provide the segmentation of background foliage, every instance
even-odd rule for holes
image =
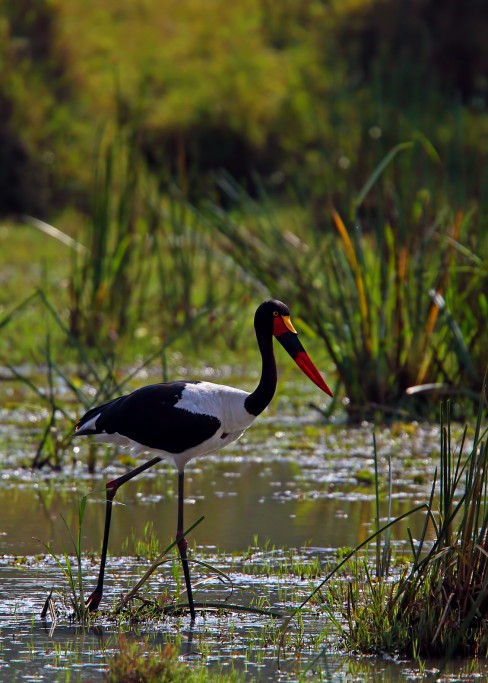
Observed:
[[[223,168],[252,189],[254,172],[259,174],[273,190],[281,193],[292,184],[319,198],[360,182],[388,149],[420,130],[439,151],[450,188],[460,198],[481,198],[486,182],[485,163],[488,121],[486,113],[488,48],[485,40],[488,12],[483,1],[393,0],[285,0],[277,4],[268,0],[244,0],[238,3],[161,0],[61,2],[57,0],[2,0],[0,18],[0,107],[1,212],[38,212],[50,216],[61,207],[74,203],[86,209],[97,128],[130,123],[138,133],[138,142],[146,163],[157,175],[163,186],[173,179],[194,196],[208,189],[208,173]]]
[[[21,319],[41,299],[57,312],[50,353],[67,334],[75,356],[100,353],[104,363],[124,346],[126,359],[164,349],[175,339],[187,339],[193,352],[210,345],[243,349],[242,316],[251,317],[256,301],[270,295],[290,300],[294,311],[309,323],[308,334],[333,362],[350,418],[381,412],[424,414],[430,392],[455,392],[470,403],[480,390],[487,363],[483,332],[488,310],[487,164],[488,14],[484,1],[426,0],[244,0],[238,3],[189,0],[88,0],[68,3],[57,0],[0,0],[0,216],[34,215],[62,228],[62,239],[76,238],[69,261],[43,270],[41,296],[32,298],[27,271],[6,279],[0,297],[0,328],[10,332],[1,339],[13,359],[24,359],[29,334],[45,328],[44,313]],[[5,233],[4,273],[15,259],[13,233]],[[18,260],[31,265],[39,261],[34,248]]]

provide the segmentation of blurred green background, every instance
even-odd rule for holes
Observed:
[[[271,191],[289,194],[290,187],[314,195],[316,201],[360,184],[377,160],[396,143],[422,133],[440,154],[450,190],[458,201],[482,198],[486,180],[488,65],[488,8],[482,0],[343,0],[339,1],[283,0],[241,0],[237,2],[182,0],[80,0],[67,3],[56,0],[3,0],[0,6],[0,165],[0,211],[51,216],[67,205],[87,208],[93,159],[99,153],[100,135],[121,126],[132,126],[143,160],[163,185],[174,181],[195,197],[208,190],[208,177],[224,168],[252,191],[256,173]]]
[[[3,357],[23,361],[46,330],[46,309],[51,310],[50,355],[59,346],[68,357],[103,352],[103,362],[129,362],[177,342],[196,356],[210,346],[242,352],[250,335],[241,331],[243,313],[250,326],[255,305],[267,295],[287,300],[331,372],[336,374],[339,395],[351,418],[398,410],[417,415],[433,409],[439,393],[455,395],[463,411],[477,400],[485,372],[488,268],[486,219],[488,171],[488,5],[482,0],[242,0],[238,2],[183,0],[1,0],[0,5],[0,210],[5,219],[1,240],[0,348]],[[49,246],[28,215],[58,227],[68,244]]]

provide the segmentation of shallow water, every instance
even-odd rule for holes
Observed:
[[[269,539],[275,546],[334,548],[356,545],[370,534],[375,513],[374,492],[373,429],[369,425],[361,428],[325,427],[306,421],[290,426],[286,420],[270,419],[257,424],[239,441],[218,454],[189,462],[185,477],[185,523],[187,527],[203,514],[205,518],[191,540],[199,546],[216,546],[223,551],[242,551],[257,537],[263,542]],[[83,546],[85,551],[98,551],[105,512],[104,483],[127,469],[111,450],[102,447],[98,475],[90,476],[83,461],[83,452],[88,444],[86,440],[73,448],[74,465],[65,467],[62,473],[36,472],[10,467],[0,472],[0,503],[4,512],[0,540],[1,553],[33,554],[43,550],[39,541],[50,542],[59,552],[66,537],[63,516],[70,529],[75,525],[80,497],[90,494],[83,529]],[[132,549],[125,545],[128,538],[140,536],[149,520],[163,543],[176,531],[176,475],[172,465],[160,464],[119,489],[115,500],[110,549],[114,555]],[[395,433],[385,428],[377,437],[381,486],[386,498],[388,474],[387,458],[391,457],[393,485],[393,517],[427,499],[436,462],[431,455],[437,446],[438,436],[435,426],[417,426],[411,435],[396,426]],[[399,525],[397,536],[405,539],[406,526]],[[108,466],[102,467],[103,454],[112,454]],[[408,524],[420,530],[421,517]],[[386,515],[386,503],[381,512]]]
[[[278,660],[277,643],[281,621],[271,617],[235,612],[207,614],[197,611],[197,618],[193,627],[188,617],[167,617],[134,626],[117,626],[105,619],[95,628],[82,629],[61,618],[59,623],[39,618],[45,597],[53,585],[59,585],[60,573],[50,560],[28,559],[30,565],[21,569],[8,566],[5,559],[0,568],[2,583],[0,594],[0,681],[102,681],[107,659],[117,652],[117,633],[126,630],[130,637],[146,642],[148,647],[178,641],[181,658],[190,663],[223,669],[234,668],[245,673],[246,681],[276,681],[319,680],[341,682],[362,681],[410,681],[432,679],[439,673],[440,662],[429,662],[424,672],[411,662],[387,658],[344,655],[333,636],[327,637],[328,626],[326,617],[312,610],[304,614],[303,625],[292,624],[288,641]],[[235,584],[231,604],[248,604],[255,595],[265,596],[274,609],[290,608],[289,597],[306,596],[313,582],[296,576],[268,574],[269,564],[281,560],[274,553],[257,551],[250,563],[236,570],[234,557],[219,555],[219,569],[226,571]],[[108,577],[105,601],[110,607],[122,588],[128,588],[142,572],[142,565],[129,558],[121,558],[113,562]],[[484,662],[457,661],[449,663],[437,681],[486,680],[488,667]],[[204,595],[207,601],[225,600],[227,591],[215,579],[195,591],[196,601]],[[159,590],[174,587],[169,566],[152,579],[147,592],[153,595]],[[95,578],[96,566],[87,560],[83,571],[91,581]],[[199,569],[192,567],[194,582],[201,578]],[[259,572],[259,564],[266,568],[266,575]],[[216,561],[210,554],[205,560]]]
[[[203,558],[231,575],[234,585],[232,603],[245,605],[258,596],[273,608],[288,612],[319,583],[321,577],[301,578],[269,567],[283,567],[289,553],[309,564],[319,559],[324,570],[334,559],[337,548],[356,546],[373,531],[375,515],[373,437],[372,425],[355,428],[322,424],[314,412],[291,416],[277,412],[258,422],[240,441],[219,454],[189,463],[186,476],[185,527],[203,515],[205,519],[188,537],[194,559]],[[58,623],[38,617],[50,589],[66,587],[66,581],[43,544],[50,543],[55,551],[73,553],[68,530],[76,532],[79,498],[90,492],[83,525],[85,591],[95,585],[105,512],[104,483],[127,469],[111,450],[101,449],[99,473],[90,477],[83,461],[88,441],[77,442],[71,453],[72,464],[59,473],[35,472],[18,468],[33,427],[11,412],[0,417],[0,434],[8,433],[8,441],[3,441],[4,467],[0,472],[0,507],[2,514],[0,534],[0,680],[101,681],[107,657],[116,647],[114,624],[103,620],[99,629],[84,631],[60,617]],[[297,630],[282,661],[283,672],[277,671],[276,619],[240,613],[199,615],[193,629],[187,617],[173,617],[143,625],[153,644],[182,635],[181,656],[224,668],[234,666],[246,671],[247,680],[295,680],[320,652],[328,625],[325,617],[311,610],[305,618],[303,635]],[[149,521],[162,548],[171,540],[176,528],[175,472],[170,466],[160,465],[120,489],[114,509],[107,570],[107,587],[103,605],[107,609],[141,575],[148,562],[132,557]],[[389,458],[392,466],[392,516],[397,516],[427,500],[436,463],[439,437],[437,427],[429,425],[400,425],[376,431],[381,488],[387,499]],[[416,680],[422,675],[411,662],[343,655],[331,635],[328,647],[306,677],[333,681]],[[228,591],[219,581],[192,565],[193,581],[206,580],[196,590],[195,600],[224,600]],[[407,551],[407,526],[416,538],[425,520],[420,512],[395,527],[393,535],[398,549]],[[472,679],[487,673],[481,664],[462,662],[445,671],[445,680]],[[152,591],[177,590],[172,568],[168,564],[150,580]],[[380,510],[384,521],[387,515],[386,501]],[[269,645],[262,646],[269,632]]]

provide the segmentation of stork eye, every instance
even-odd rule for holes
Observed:
[[[273,311],[273,316],[277,317],[278,315],[279,317],[279,312],[277,311]]]

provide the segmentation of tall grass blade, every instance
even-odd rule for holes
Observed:
[[[414,142],[406,142],[398,144],[390,150],[373,171],[357,195],[354,201],[355,212],[361,206],[365,199],[384,171],[395,157],[401,152],[410,149],[414,146]]]
[[[72,238],[68,235],[57,228],[37,218],[23,214],[22,218],[28,223],[48,236],[53,238],[81,254],[85,254],[87,250],[85,246]]]

